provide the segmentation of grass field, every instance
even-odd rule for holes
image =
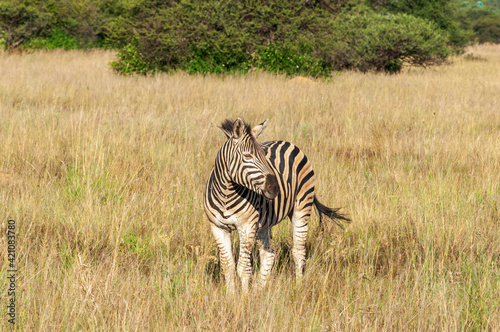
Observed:
[[[0,209],[1,289],[0,331],[9,329],[7,310],[7,231],[9,218],[16,221],[16,329],[22,331],[363,331],[500,330],[500,46],[477,46],[448,66],[429,69],[410,68],[400,75],[341,73],[327,82],[295,80],[263,74],[229,77],[196,77],[180,74],[151,77],[119,77],[108,68],[113,52],[60,51],[19,55],[0,54]],[[274,247],[280,255],[268,288],[248,294],[226,294],[219,270],[218,256],[202,204],[202,190],[225,135],[216,127],[225,118],[240,116],[252,124],[270,118],[263,140],[289,140],[306,152],[316,171],[318,198],[329,206],[339,207],[354,220],[343,230],[331,225],[321,234],[316,214],[311,218],[306,271],[303,284],[295,284],[293,263],[290,259],[291,229],[288,219],[273,229]]]

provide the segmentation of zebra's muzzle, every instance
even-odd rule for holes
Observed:
[[[279,191],[279,186],[275,175],[271,174],[267,174],[263,192],[264,197],[269,200],[272,200],[278,195]]]

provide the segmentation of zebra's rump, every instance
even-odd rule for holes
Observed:
[[[274,170],[281,191],[273,201],[273,212],[268,218],[268,226],[273,226],[292,213],[295,206],[300,203],[314,192],[314,172],[311,165],[306,156],[300,149],[291,143],[284,141],[269,141],[261,144],[262,147],[271,166]]]

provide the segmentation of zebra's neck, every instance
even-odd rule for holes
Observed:
[[[225,207],[237,191],[239,186],[235,183],[232,180],[226,165],[224,161],[220,158],[219,154],[216,159],[213,174],[211,187],[210,192],[213,200],[222,207]]]

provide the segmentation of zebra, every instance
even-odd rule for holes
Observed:
[[[308,223],[313,205],[317,208],[320,224],[324,214],[340,226],[339,220],[350,221],[345,215],[320,203],[315,194],[315,178],[313,169],[307,157],[297,146],[285,141],[271,141],[260,144],[256,140],[267,127],[268,119],[253,128],[238,117],[235,121],[225,119],[220,126],[227,139],[218,152],[204,192],[204,208],[219,250],[221,265],[227,289],[234,292],[235,288],[234,280],[235,266],[231,245],[230,235],[235,229],[238,233],[240,244],[239,258],[236,271],[240,279],[243,292],[247,292],[252,274],[251,261],[251,253],[255,240],[259,243],[260,269],[256,287],[264,287],[274,264],[275,255],[271,246],[271,228],[288,216],[293,226],[293,242],[292,255],[295,265],[295,274],[298,281],[302,280],[306,253],[305,245],[308,228]]]

